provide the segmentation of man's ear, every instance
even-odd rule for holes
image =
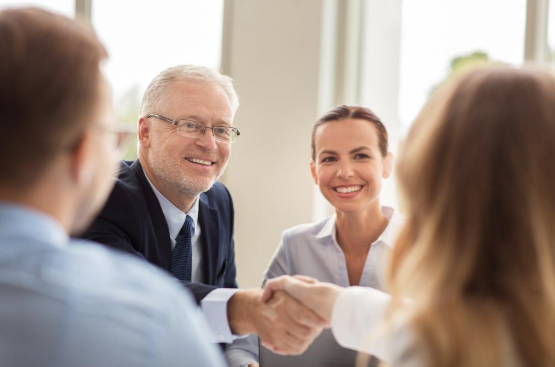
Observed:
[[[394,158],[392,153],[390,152],[389,151],[387,155],[384,159],[383,176],[384,179],[388,178],[391,174],[393,167]]]
[[[70,153],[70,163],[71,177],[75,184],[79,185],[91,179],[92,169],[91,161],[93,149],[92,148],[92,135],[90,131],[86,129]]]
[[[311,160],[310,164],[311,172],[313,179],[316,185],[318,185],[318,177],[315,164],[314,161]]]
[[[149,119],[145,117],[141,117],[138,122],[138,140],[141,145],[142,146],[146,148],[150,147],[150,135],[151,123]]]

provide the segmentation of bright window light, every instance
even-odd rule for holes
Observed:
[[[403,5],[399,114],[402,130],[406,132],[435,87],[439,86],[452,73],[452,62],[459,58],[454,64],[455,70],[463,69],[477,65],[485,61],[506,63],[516,65],[521,64],[524,59],[525,25],[526,17],[526,0],[515,0],[511,1],[501,0],[404,0]]]

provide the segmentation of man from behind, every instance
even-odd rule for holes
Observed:
[[[3,10],[0,14],[0,229],[0,354],[3,365],[16,367],[53,366],[224,366],[222,358],[205,333],[207,326],[189,296],[176,281],[144,262],[91,245],[72,245],[69,236],[83,230],[101,207],[112,187],[116,164],[116,138],[111,122],[108,92],[98,64],[107,56],[105,50],[91,31],[69,19],[34,8]]]

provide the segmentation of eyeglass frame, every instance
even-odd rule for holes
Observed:
[[[109,126],[98,124],[93,124],[94,127],[115,137],[115,148],[114,146],[116,152],[121,152],[124,147],[136,133],[135,128],[124,123],[115,123]]]
[[[207,128],[212,130],[212,134],[215,140],[216,141],[222,143],[233,143],[236,139],[236,138],[240,136],[240,131],[236,127],[224,126],[213,126],[211,127],[206,125],[201,122],[191,119],[184,119],[176,120],[157,114],[150,113],[145,117],[148,118],[153,117],[172,124],[177,128],[180,121],[187,121],[202,125],[204,127],[199,137],[195,138],[197,139],[201,138],[205,133]],[[222,128],[229,129],[236,134],[235,140],[223,141],[218,141],[213,128]],[[179,134],[183,137],[184,135]],[[187,137],[189,136],[184,136]]]
[[[115,143],[113,149],[117,154],[121,153],[126,144],[130,139],[136,132],[134,128],[129,126],[124,123],[115,123],[108,125],[103,124],[99,123],[93,123],[86,128],[93,129],[98,132],[106,133],[115,137]],[[66,149],[73,151],[78,147],[79,141],[83,136],[80,135],[76,140],[71,142]]]

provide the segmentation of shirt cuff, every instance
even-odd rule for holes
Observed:
[[[384,347],[383,338],[377,341],[373,336],[378,328],[383,325],[386,315],[387,308],[390,300],[390,296],[380,291],[370,288],[354,287],[350,287],[343,290],[337,298],[333,307],[331,322],[332,324],[332,331],[339,345],[348,348],[368,353],[376,356],[388,362],[387,352],[383,351]]]
[[[239,290],[234,288],[220,288],[212,291],[203,298],[201,302],[201,308],[204,315],[207,320],[211,330],[212,337],[212,341],[216,343],[230,343],[239,337],[231,333],[227,316],[227,301]]]

